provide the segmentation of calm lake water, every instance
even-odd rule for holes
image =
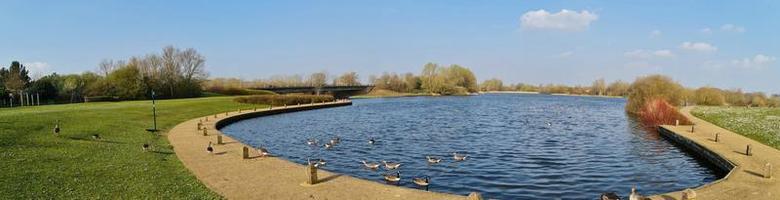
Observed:
[[[277,156],[305,165],[307,158],[322,158],[328,161],[324,169],[365,179],[385,183],[381,175],[385,169],[374,171],[363,168],[361,160],[377,162],[384,160],[403,163],[399,169],[402,177],[401,186],[422,189],[412,183],[411,177],[431,176],[431,184],[428,190],[466,195],[473,191],[482,192],[484,197],[494,199],[597,199],[601,192],[615,191],[626,198],[634,184],[642,194],[657,194],[694,187],[713,181],[722,176],[721,172],[654,133],[646,130],[624,112],[625,99],[515,94],[496,94],[464,97],[426,97],[355,100],[352,106],[276,115],[242,121],[223,128],[223,132],[249,145],[266,147]],[[343,142],[326,151],[321,145],[334,136],[339,136]],[[434,155],[445,159],[441,163],[432,165],[427,163],[425,155]],[[461,162],[453,161],[452,152],[468,154],[468,160]],[[317,138],[320,142],[319,148],[306,145],[307,138]],[[376,138],[377,144],[368,145],[369,138]]]

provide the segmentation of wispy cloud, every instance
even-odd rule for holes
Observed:
[[[676,56],[671,52],[671,50],[664,49],[660,50],[654,50],[656,51],[650,50],[638,49],[636,50],[628,51],[623,54],[626,58],[641,59],[662,58],[668,58]]]
[[[564,51],[566,52],[562,52],[556,55],[555,56],[555,57],[560,58],[566,58],[570,57],[574,55],[574,52],[572,51]]]
[[[712,30],[709,28],[703,28],[699,30],[700,33],[710,35],[708,34],[712,34]]]
[[[32,77],[32,78],[36,79],[41,77],[45,75],[46,74],[50,73],[50,66],[47,62],[43,62],[37,61],[36,62],[32,62],[22,63],[22,64],[29,72]]]
[[[662,34],[663,33],[659,30],[653,30],[652,32],[651,30],[650,37],[653,38],[660,37]]]
[[[721,26],[721,30],[727,32],[742,33],[746,31],[747,30],[743,27],[732,24],[725,24]]]
[[[732,64],[738,67],[747,68],[762,68],[766,66],[770,65],[776,61],[776,57],[764,55],[762,54],[758,54],[751,58],[749,56],[748,58],[738,59],[732,60]]]
[[[691,51],[706,52],[713,52],[718,50],[718,48],[708,43],[702,42],[685,42],[678,46],[682,49]]]
[[[547,12],[546,10],[541,9],[534,11],[530,11],[523,14],[521,18],[521,25],[524,29],[547,30],[572,31],[582,31],[588,28],[590,24],[598,19],[598,15],[592,12],[585,10],[578,12],[564,9],[556,13]]]

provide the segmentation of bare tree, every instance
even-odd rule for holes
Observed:
[[[360,85],[359,78],[356,72],[347,72],[340,76],[336,79],[334,79],[334,85],[352,86],[356,85]]]

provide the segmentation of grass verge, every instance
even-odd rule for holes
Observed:
[[[706,107],[698,106],[691,111],[693,115],[709,122],[762,143],[780,150],[780,108],[757,108],[735,107]]]
[[[151,101],[126,101],[124,102],[112,102],[90,103],[0,109],[0,174],[0,198],[13,199],[220,199],[218,195],[212,192],[194,177],[177,158],[164,135],[158,136],[148,133],[144,129],[152,127],[152,114]],[[167,100],[157,101],[158,126],[163,132],[188,119],[226,111],[234,111],[239,108],[252,108],[253,105],[235,103],[232,96],[188,99]],[[61,134],[57,138],[51,133],[56,120],[60,120]],[[141,145],[147,142],[153,145],[153,151],[143,153]],[[92,140],[92,134],[100,134],[103,140]]]

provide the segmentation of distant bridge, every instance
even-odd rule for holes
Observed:
[[[290,87],[270,87],[250,88],[256,90],[265,90],[274,92],[280,94],[300,93],[307,94],[330,94],[337,98],[345,98],[356,95],[368,93],[375,87],[372,85],[357,85],[355,86],[328,86],[316,87],[312,86]]]

